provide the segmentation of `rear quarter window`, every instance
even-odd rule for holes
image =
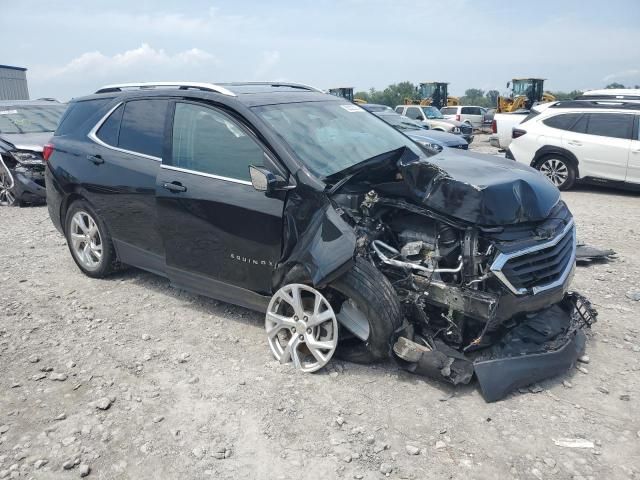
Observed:
[[[552,128],[563,130],[570,130],[571,128],[578,120],[583,114],[581,113],[569,113],[556,115],[545,119],[541,122]],[[528,119],[526,118],[524,119],[522,123]]]
[[[165,121],[168,107],[168,100],[159,99],[143,100],[132,100],[126,103],[121,121],[118,142],[118,147],[132,152],[161,158],[163,145]]]
[[[74,102],[69,105],[62,118],[54,136],[59,136],[71,134],[79,130],[82,126],[108,103],[113,99],[111,98],[98,98],[100,99],[87,100]]]

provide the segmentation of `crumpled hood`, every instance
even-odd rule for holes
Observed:
[[[545,220],[560,198],[560,191],[540,173],[532,168],[504,158],[458,150],[446,150],[426,161],[398,161],[398,167],[413,200],[426,207],[460,220],[482,226],[496,226]]]
[[[10,134],[4,134],[0,133],[0,140],[10,144],[17,150],[26,150],[38,152],[42,152],[44,145],[50,140],[53,135],[53,132],[44,132],[40,133]]]

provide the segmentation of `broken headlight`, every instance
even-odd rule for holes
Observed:
[[[25,151],[14,151],[10,153],[16,161],[20,164],[25,165],[39,165],[43,163],[42,157],[39,153],[35,152]]]

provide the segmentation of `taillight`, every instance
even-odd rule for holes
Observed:
[[[46,161],[48,161],[54,150],[54,146],[52,143],[48,143],[44,145],[42,153],[43,159]]]
[[[461,116],[460,114],[456,114],[456,121],[461,121]]]
[[[526,134],[527,133],[525,130],[519,129],[514,128],[513,130],[512,128],[512,138],[515,139],[520,137]]]
[[[495,119],[493,119],[491,125],[491,130],[493,134],[497,134],[497,124]]]

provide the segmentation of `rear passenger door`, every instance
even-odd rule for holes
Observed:
[[[113,238],[120,260],[162,274],[164,247],[156,226],[155,183],[160,167],[168,105],[168,100],[160,98],[131,99],[117,104],[88,135],[94,141],[87,157],[91,180],[85,184],[88,198],[105,221]]]
[[[272,272],[281,255],[283,198],[270,198],[254,189],[250,180],[249,165],[268,165],[272,170],[275,166],[267,157],[266,149],[249,129],[227,113],[203,103],[179,101],[173,105],[173,122],[170,128],[170,141],[157,179],[156,190],[159,222],[166,252],[166,268],[172,283],[199,293],[253,308],[259,308],[260,299],[253,292],[266,295],[271,293]]]
[[[619,181],[625,181],[627,174],[627,169],[634,119],[634,114],[597,112],[585,114],[571,129],[563,133],[563,145],[575,154],[579,162],[580,177],[593,177]]]

